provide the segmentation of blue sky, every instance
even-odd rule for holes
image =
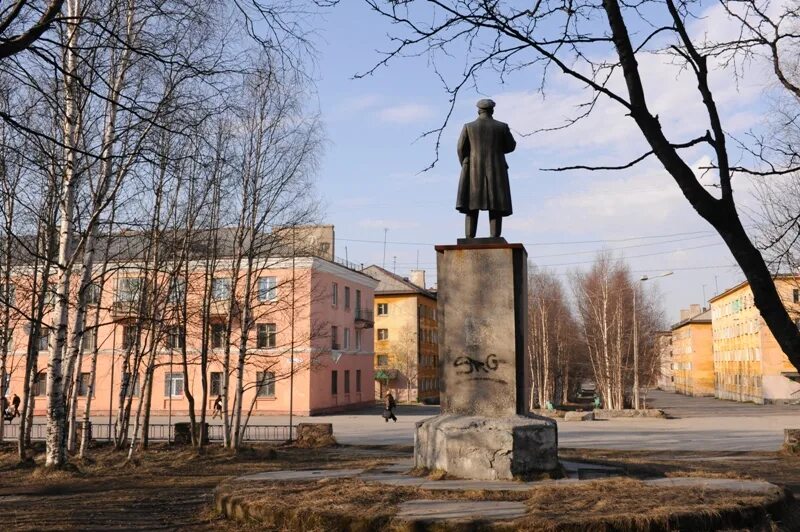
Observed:
[[[482,77],[480,94],[473,89],[463,94],[442,139],[441,159],[432,170],[422,172],[435,158],[433,138],[419,139],[422,133],[439,125],[448,110],[448,98],[426,57],[399,59],[365,79],[353,79],[353,75],[370,69],[381,57],[376,50],[388,48],[387,34],[393,30],[361,2],[349,0],[326,14],[319,28],[318,97],[328,139],[317,182],[327,222],[336,225],[336,255],[357,263],[382,265],[384,229],[388,229],[385,265],[403,276],[418,265],[427,271],[429,285],[435,283],[435,244],[449,244],[463,236],[463,216],[454,209],[459,170],[454,148],[462,124],[475,118],[475,100],[488,95],[498,103],[494,117],[510,124],[519,148],[508,157],[515,214],[505,220],[503,236],[509,241],[524,243],[532,261],[559,274],[566,281],[570,271],[588,266],[597,251],[607,249],[626,259],[636,274],[653,276],[672,270],[672,276],[649,282],[662,292],[668,320],[676,322],[680,308],[703,300],[743,279],[721,240],[690,207],[671,178],[653,161],[622,172],[544,172],[540,168],[572,164],[620,164],[646,151],[636,126],[617,106],[604,102],[590,119],[571,129],[526,138],[521,135],[539,128],[558,125],[586,97],[578,84],[555,76],[544,98],[536,92],[536,76],[520,75],[499,86],[492,77]],[[665,129],[677,143],[702,134],[706,127],[692,80],[667,64],[662,57],[651,56],[640,61],[652,109],[660,115]],[[731,72],[719,71],[711,76],[725,123],[733,135],[761,126],[764,68],[753,64],[738,85],[731,83]],[[697,20],[691,31],[712,36],[732,29],[713,17]],[[749,182],[734,183],[738,199],[752,205]],[[709,162],[701,151],[686,153],[693,166],[700,167]],[[488,221],[482,212],[478,235],[488,235]]]

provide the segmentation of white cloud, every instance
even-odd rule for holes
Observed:
[[[378,117],[381,121],[398,124],[409,124],[423,121],[428,119],[435,115],[435,110],[429,105],[414,103],[408,103],[384,108],[376,112]]]

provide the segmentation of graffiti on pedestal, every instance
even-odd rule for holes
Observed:
[[[456,374],[466,376],[471,380],[481,380],[492,381],[504,384],[507,381],[492,376],[498,369],[502,361],[494,354],[489,354],[485,359],[480,360],[470,356],[460,356],[455,358],[452,365],[456,368]]]
[[[497,371],[499,366],[499,362],[495,354],[489,354],[484,361],[483,361],[467,356],[461,356],[456,358],[453,363],[454,367],[459,368],[456,373],[463,375],[482,372],[487,373]]]

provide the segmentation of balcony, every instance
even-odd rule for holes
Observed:
[[[364,329],[368,329],[373,328],[374,324],[374,312],[372,309],[360,308],[356,308],[355,311],[355,324],[356,328]]]

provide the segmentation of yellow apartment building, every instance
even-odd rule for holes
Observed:
[[[677,393],[694,396],[714,396],[714,359],[712,349],[712,326],[711,311],[702,309],[700,305],[691,305],[689,309],[681,309],[681,321],[672,326],[672,373],[674,389]]]
[[[778,345],[755,306],[750,284],[745,281],[710,299],[713,322],[714,361],[715,371],[715,396],[724,399],[760,403],[791,402],[800,400],[800,376]],[[790,314],[796,319],[800,316],[800,276],[782,275],[775,278],[776,287]]]
[[[376,396],[382,396],[389,390],[400,401],[438,402],[439,397],[437,300],[435,292],[425,288],[425,272],[421,270],[412,270],[410,278],[404,278],[377,266],[369,266],[362,271],[380,282],[375,291],[375,362]]]

